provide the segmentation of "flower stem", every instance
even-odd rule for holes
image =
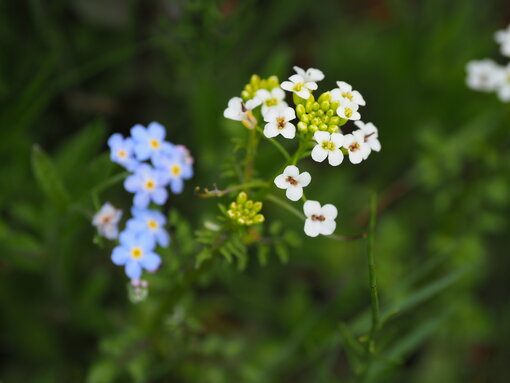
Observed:
[[[97,211],[100,208],[99,195],[100,192],[118,183],[123,181],[130,173],[128,172],[122,172],[118,174],[117,174],[100,184],[93,188],[91,192],[92,202],[93,200],[94,207]]]
[[[266,137],[278,150],[283,155],[287,162],[288,162],[291,160],[291,156],[285,148],[275,139]],[[263,134],[263,130],[258,126],[256,128],[259,133]]]
[[[247,145],[247,149],[245,162],[244,179],[244,183],[248,183],[253,179],[253,174],[254,160],[258,142],[257,130],[254,128],[249,130]]]
[[[374,253],[374,242],[377,208],[377,198],[376,193],[373,193],[371,197],[370,206],[371,211],[368,235],[367,240],[367,252],[369,271],[369,278],[371,302],[372,324],[367,344],[368,350],[372,354],[375,350],[375,343],[374,338],[379,326],[379,302],[376,278],[375,260]]]
[[[270,183],[261,181],[259,182],[255,182],[245,183],[227,188],[222,190],[218,190],[215,186],[214,190],[204,189],[204,193],[197,194],[198,197],[203,198],[207,198],[220,197],[224,195],[237,190],[248,189],[268,187]]]
[[[267,194],[266,199],[273,202],[281,207],[285,209],[299,218],[305,221],[305,217],[303,213],[302,213],[297,209],[293,206],[289,204],[285,201],[279,198],[272,194]]]

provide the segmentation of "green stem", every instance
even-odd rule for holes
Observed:
[[[257,130],[255,128],[249,130],[247,145],[247,150],[245,162],[244,179],[244,183],[248,183],[252,180],[253,176],[254,159],[258,142]]]
[[[297,209],[291,205],[279,198],[272,194],[267,194],[266,199],[273,202],[281,207],[285,209],[299,218],[303,220],[307,219],[306,218],[303,213],[302,213]]]
[[[369,269],[369,277],[371,301],[372,324],[367,345],[370,353],[375,352],[375,343],[374,338],[379,326],[379,301],[376,278],[376,273],[374,251],[374,242],[377,208],[377,198],[376,193],[372,193],[370,205],[371,207],[371,212],[367,242],[367,253]]]
[[[93,204],[95,209],[97,210],[100,208],[99,193],[104,190],[124,180],[130,173],[128,172],[123,172],[118,174],[117,174],[109,179],[98,185],[92,189],[91,194]]]
[[[205,189],[203,193],[197,194],[198,197],[203,198],[207,198],[220,197],[224,195],[237,190],[248,189],[268,187],[270,185],[268,182],[264,182],[260,181],[260,182],[245,183],[227,188],[222,190],[217,190],[216,188],[212,190]]]
[[[278,150],[283,155],[287,162],[288,162],[291,160],[291,156],[285,148],[275,139],[266,137],[266,139],[270,141]],[[262,134],[263,134],[263,130],[258,126],[255,128]]]

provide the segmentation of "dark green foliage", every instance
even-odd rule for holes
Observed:
[[[510,212],[510,107],[489,94],[473,92],[464,86],[464,67],[468,60],[490,57],[503,63],[492,34],[509,20],[510,8],[505,1],[307,1],[170,0],[166,1],[48,1],[0,2],[0,291],[0,381],[5,382],[194,382],[215,383],[346,382],[407,383],[508,382],[510,347],[508,220]],[[356,167],[346,163],[335,169],[304,160],[303,167],[314,176],[309,190],[319,201],[339,207],[338,232],[349,236],[366,231],[370,191],[377,191],[380,209],[374,244],[381,309],[381,327],[375,334],[375,352],[367,352],[367,335],[370,331],[370,293],[364,240],[344,242],[303,237],[303,222],[270,200],[263,204],[264,225],[234,229],[219,217],[218,202],[227,207],[238,192],[202,200],[193,190],[216,184],[219,189],[235,186],[241,176],[246,130],[221,116],[229,98],[238,95],[253,73],[286,79],[293,65],[320,67],[325,73],[324,90],[333,86],[335,80],[345,80],[360,90],[368,103],[361,115],[379,128],[383,150]],[[189,146],[195,158],[195,176],[182,195],[172,196],[168,208],[172,247],[162,252],[163,267],[149,278],[149,299],[136,305],[129,302],[124,273],[110,262],[111,243],[96,237],[89,220],[99,205],[107,201],[128,210],[131,196],[122,189],[123,171],[109,161],[105,140],[113,132],[127,133],[130,126],[156,120],[166,125],[171,141]],[[254,179],[264,179],[280,170],[281,154],[268,142],[260,144]],[[281,196],[281,191],[271,186],[261,192]]]

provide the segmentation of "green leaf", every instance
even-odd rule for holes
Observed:
[[[39,146],[35,145],[32,150],[32,168],[35,176],[38,182],[46,196],[55,206],[61,209],[65,209],[69,205],[70,199],[69,195],[62,182],[61,178],[56,169],[51,159]]]

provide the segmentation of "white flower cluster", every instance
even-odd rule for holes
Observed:
[[[262,132],[267,138],[272,139],[280,135],[286,139],[299,138],[301,148],[313,147],[310,153],[313,160],[320,163],[326,160],[332,166],[339,166],[347,155],[351,164],[357,164],[367,159],[371,152],[381,150],[377,128],[371,123],[362,123],[359,108],[367,104],[361,94],[344,81],[337,81],[337,88],[324,93],[315,99],[313,92],[318,89],[317,83],[325,78],[323,71],[313,68],[305,69],[294,67],[296,74],[291,75],[288,80],[279,85],[276,77],[272,77],[273,82],[269,85],[269,79],[264,83],[257,77],[246,86],[242,98],[236,96],[230,100],[224,114],[225,118],[240,121],[249,129],[256,129],[258,122],[257,117],[265,122]],[[303,209],[306,217],[304,230],[307,235],[314,237],[320,234],[329,235],[334,232],[336,225],[337,208],[329,204],[322,206],[316,201],[306,201],[303,195],[303,188],[311,183],[311,173],[300,171],[296,164],[302,154],[298,150],[291,163],[275,178],[274,182],[278,188],[286,190],[286,197],[292,201],[305,200]],[[346,135],[339,129],[349,121],[353,121],[356,128]],[[286,103],[284,90],[293,94],[295,109]],[[257,89],[257,86],[266,86],[268,89]],[[292,122],[299,118],[297,125]]]
[[[472,89],[483,92],[493,92],[497,93],[500,100],[504,102],[510,102],[510,63],[503,67],[490,59],[469,61],[466,67],[467,75],[466,82],[467,86]],[[500,51],[505,57],[510,57],[510,25],[505,29],[495,33],[495,41],[500,44]]]

